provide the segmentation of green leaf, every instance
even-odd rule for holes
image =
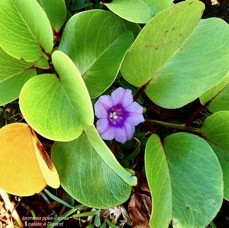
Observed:
[[[72,140],[76,138],[81,134],[83,130],[83,126],[78,115],[76,114],[74,109],[72,105],[66,96],[66,94],[61,85],[58,78],[53,74],[43,74],[33,78],[28,81],[23,87],[20,94],[19,99],[20,108],[23,115],[28,124],[37,132],[41,135],[51,140],[64,141]]]
[[[121,204],[129,198],[131,190],[131,185],[136,185],[136,177],[132,176],[130,173],[123,169],[117,161],[112,153],[105,144],[98,134],[94,126],[85,127],[85,132],[78,138],[70,142],[58,142],[54,143],[51,154],[53,162],[57,168],[63,188],[79,202],[90,207],[105,208],[113,207]]]
[[[222,170],[216,155],[206,141],[197,136],[186,133],[176,133],[168,136],[161,142],[157,135],[152,135],[149,139],[146,146],[146,155],[145,159],[146,165],[146,173],[152,195],[154,205],[150,223],[151,227],[167,227],[171,218],[173,227],[206,227],[216,215],[220,208],[223,200],[223,179]]]
[[[205,227],[213,220],[220,208],[223,200],[223,180],[222,171],[218,160],[211,148],[204,140],[197,136],[186,133],[177,133],[166,137],[164,144],[168,162],[171,178],[173,198],[172,197],[173,205],[173,225],[180,228],[187,227]]]
[[[66,25],[60,44],[60,50],[67,54],[74,62],[83,77],[90,94],[92,98],[96,97],[103,93],[114,81],[121,66],[122,61],[127,50],[133,41],[133,34],[127,31],[127,27],[130,27],[130,24],[124,23],[121,19],[110,12],[101,10],[92,10],[77,14],[70,19]],[[131,28],[136,32],[136,26]],[[94,85],[96,80],[96,86]]]
[[[219,111],[221,112],[217,112],[206,118],[200,130],[201,133],[203,137],[212,143],[216,145],[222,149],[227,150],[225,151],[229,152],[229,111]]]
[[[123,21],[125,24],[125,28],[126,26],[127,31],[131,31],[133,33],[134,37],[135,38],[136,38],[141,30],[140,24],[139,26],[138,24],[123,20],[125,21]]]
[[[129,21],[137,23],[146,23],[155,15],[162,10],[168,7],[172,4],[173,0],[159,0],[161,1],[155,0],[124,0],[126,1],[120,0],[114,0],[110,3],[105,4],[109,9],[119,16]]]
[[[42,48],[44,49],[46,53],[51,53],[53,46],[53,38],[52,29],[48,19],[46,15],[36,0],[19,0],[1,0],[0,3],[0,45],[7,53],[15,58],[19,59],[23,58],[26,61],[31,62],[35,61],[44,55]]]
[[[224,186],[224,198],[229,201],[229,153],[221,149],[215,145],[211,143],[209,143],[212,148],[217,156],[221,166],[223,172]]]
[[[95,127],[93,126],[88,126],[84,128],[84,130],[87,136],[89,141],[94,148],[96,150],[100,157],[102,157],[105,163],[114,171],[128,184],[132,186],[135,186],[137,183],[137,179],[128,172],[124,170],[114,158],[115,158],[111,151],[108,148],[104,142],[99,135]]]
[[[32,63],[28,63],[22,60],[19,60],[12,57],[7,54],[4,50],[0,48],[0,106],[8,103],[18,98],[20,93],[21,89],[26,82],[28,80],[32,77],[36,75],[36,70],[31,68],[33,65]]]
[[[221,81],[215,86],[209,90],[200,97],[200,101],[202,105],[205,105],[211,112],[224,111],[229,111],[229,86],[228,88],[229,80],[229,73],[227,73],[227,74],[223,80]]]
[[[63,0],[37,0],[45,11],[49,19],[52,26],[57,33],[61,28],[65,21],[67,13],[66,10],[65,1]]]
[[[192,0],[188,0],[175,5],[163,11],[155,16],[142,30],[128,52],[122,65],[121,71],[124,78],[131,84],[138,87],[145,86],[147,95],[152,101],[161,106],[167,108],[179,108],[189,103],[197,98],[220,81],[225,76],[228,71],[229,61],[229,40],[226,38],[229,37],[229,25],[220,19],[214,18],[203,20],[198,24],[205,6],[200,1]],[[219,31],[220,36],[214,32]]]
[[[65,91],[67,97],[80,117],[81,121],[85,124],[90,125],[92,125],[94,121],[94,113],[92,105],[88,91],[80,74],[78,70],[73,63],[69,57],[62,52],[60,51],[55,51],[52,56],[53,63],[55,68],[59,75],[61,82],[62,85]]]
[[[154,228],[163,227],[168,227],[169,224],[172,218],[172,194],[171,183],[168,166],[166,157],[163,146],[160,141],[160,138],[154,134],[148,140],[146,145],[145,158],[145,169],[147,178],[151,193],[153,201],[153,212],[151,216],[150,222],[151,228],[156,227]]]
[[[82,133],[84,125],[92,125],[94,120],[93,110],[90,98],[82,78],[72,61],[63,53],[59,51],[55,51],[52,56],[54,66],[58,74],[58,76],[51,74],[40,75],[29,80],[22,89],[19,100],[20,108],[27,122],[40,134],[49,139],[60,141],[67,141],[75,139]]]
[[[43,69],[48,69],[50,66],[48,60],[44,57],[42,56],[41,58],[37,60],[34,64],[35,67]]]

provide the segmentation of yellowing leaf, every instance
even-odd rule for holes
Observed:
[[[27,196],[32,195],[41,191],[47,184],[54,188],[58,188],[60,184],[59,176],[52,162],[47,153],[40,142],[36,136],[35,132],[26,124],[22,123],[15,123],[4,126],[0,130],[0,176],[1,174],[0,183],[0,188],[4,189],[8,193],[21,196]]]

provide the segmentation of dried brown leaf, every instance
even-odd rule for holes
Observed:
[[[128,210],[132,221],[132,228],[149,228],[149,220],[152,209],[152,203],[150,191],[145,177],[141,174],[140,173],[138,175],[137,174],[138,182],[137,186],[133,188],[133,192],[128,206]]]

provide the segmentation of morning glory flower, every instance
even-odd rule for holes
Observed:
[[[98,119],[96,126],[99,133],[102,138],[106,140],[110,140],[114,139],[120,143],[124,143],[132,138],[134,134],[135,130],[135,126],[144,121],[143,112],[143,107],[133,100],[132,90],[119,87],[111,93],[111,96],[107,95],[101,96],[97,101],[94,106],[95,114]]]

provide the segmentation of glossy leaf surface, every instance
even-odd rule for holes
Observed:
[[[114,81],[120,68],[123,59],[126,52],[133,40],[133,35],[131,32],[127,32],[127,28],[128,24],[123,22],[120,18],[109,12],[100,10],[92,10],[77,14],[70,19],[66,25],[60,44],[60,50],[67,54],[73,61],[82,75],[91,97],[97,97],[107,89]],[[96,80],[96,86],[94,85]]]
[[[27,196],[32,195],[39,192],[45,188],[46,184],[54,188],[58,188],[60,184],[59,177],[55,168],[53,164],[45,150],[42,145],[37,138],[34,132],[27,124],[21,123],[16,123],[7,125],[0,129],[0,174],[1,172],[0,184],[1,188],[8,192],[8,193],[20,196]]]
[[[173,0],[160,0],[162,1],[154,0],[124,0],[126,1],[120,0],[114,0],[110,3],[105,4],[109,9],[119,16],[129,21],[137,23],[146,23],[155,15],[162,10],[168,7],[172,4]]]
[[[127,200],[130,195],[131,189],[131,185],[136,185],[136,178],[119,165],[115,157],[102,140],[98,134],[94,126],[86,127],[85,132],[78,138],[70,142],[56,142],[52,149],[52,159],[57,168],[63,188],[78,201],[90,207],[103,208],[113,207],[114,206],[119,205]]]
[[[75,66],[67,56],[59,51],[53,52],[53,62],[57,72],[58,72],[60,79],[57,75],[51,74],[44,74],[33,78],[25,84],[20,94],[20,99],[19,101],[21,110],[27,122],[40,134],[49,139],[60,141],[68,141],[77,138],[82,132],[85,124],[92,125],[93,123],[93,110],[89,95],[87,91],[81,76]]]
[[[217,146],[211,143],[209,143],[212,148],[217,156],[221,166],[223,172],[224,188],[224,199],[228,200],[229,202],[229,154],[228,152],[221,149]]]
[[[43,69],[48,69],[50,67],[49,64],[48,60],[44,57],[43,56],[37,60],[34,64],[35,67]]]
[[[204,137],[206,139],[212,143],[225,150],[229,152],[229,112],[227,111],[219,111],[221,112],[217,112],[206,118],[201,128],[201,133]]]
[[[0,48],[0,105],[4,105],[18,98],[20,93],[21,89],[26,82],[28,80],[32,77],[36,75],[36,70],[34,69],[30,69],[30,67],[34,64],[25,62],[26,61],[16,59],[7,54],[4,50]]]
[[[228,87],[229,81],[229,73],[227,73],[227,74],[223,80],[221,81],[215,86],[209,90],[200,97],[200,100],[201,104],[206,106],[211,112],[224,111],[229,111],[229,85]]]
[[[78,70],[73,63],[69,57],[62,52],[60,51],[55,51],[52,56],[53,63],[56,70],[60,78],[60,82],[62,85],[68,99],[72,105],[75,111],[79,115],[81,122],[88,125],[92,125],[94,120],[94,114],[92,105],[90,97],[86,86]]]
[[[151,187],[152,195],[156,194],[157,198],[153,198],[155,215],[153,211],[151,222],[151,227],[158,227],[157,224],[161,223],[168,224],[170,213],[169,207],[172,207],[172,222],[174,227],[205,227],[210,223],[217,213],[221,206],[223,198],[223,177],[221,167],[215,154],[209,145],[204,140],[197,136],[186,133],[176,133],[166,137],[162,145],[158,137],[154,135],[149,138],[146,149],[146,170],[147,178]],[[167,200],[168,203],[166,213],[158,216],[157,211],[162,211],[163,207],[165,207],[165,197],[169,197],[172,192],[172,200]],[[165,194],[160,194],[160,191],[165,191]],[[171,183],[171,189],[168,187]],[[163,185],[160,181],[165,182]]]
[[[154,134],[148,139],[146,148],[145,157],[145,164],[146,174],[152,196],[153,202],[153,210],[150,221],[151,227],[168,227],[172,217],[172,195],[171,182],[169,172],[168,164],[166,159],[166,155],[162,144],[159,137]]]
[[[165,149],[169,164],[168,162],[171,178],[173,197],[173,222],[176,227],[204,227],[208,225],[216,215],[221,206],[223,198],[223,177],[221,168],[218,160],[211,148],[204,140],[196,136],[186,133],[178,133],[168,136],[165,140]]]
[[[124,77],[128,82],[137,87],[146,86],[145,92],[150,99],[160,106],[167,108],[178,108],[183,106],[194,100],[216,84],[225,76],[228,71],[229,59],[229,41],[227,38],[229,35],[229,25],[222,20],[214,18],[203,20],[198,24],[205,6],[199,1],[192,0],[179,3],[165,10],[158,14],[151,20],[147,24],[142,30],[128,52],[124,60],[121,71]],[[216,35],[215,30],[220,31],[220,36]]]
[[[31,1],[23,0],[1,0],[0,3],[0,45],[7,53],[15,58],[20,59],[22,58],[26,61],[31,62],[35,61],[44,55],[42,49],[43,48],[45,52],[50,53],[53,47],[53,38],[52,29],[48,19],[45,13],[36,0],[29,0]]]
[[[65,1],[63,0],[37,0],[45,11],[48,17],[53,28],[56,32],[58,32],[64,23],[66,18],[67,13],[66,10]]]

